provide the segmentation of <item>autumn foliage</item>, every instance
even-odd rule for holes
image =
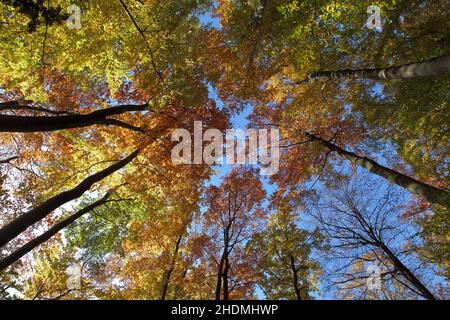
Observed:
[[[375,30],[366,26],[368,1],[228,0],[74,1],[80,9],[79,28],[68,28],[70,1],[1,1],[0,7],[0,299],[279,299],[306,300],[326,298],[367,299],[449,299],[450,293],[445,284],[450,276],[450,211],[449,122],[450,63],[449,40],[450,3],[446,0],[400,1],[376,1],[381,13],[382,28]],[[185,129],[194,134],[194,121],[202,121],[203,131],[213,128],[222,131],[241,126],[254,129],[280,129],[280,168],[273,176],[263,176],[260,165],[178,164],[172,161],[171,150],[178,142],[171,138],[175,129]],[[368,290],[368,267],[374,265],[380,270],[381,286]],[[67,285],[79,269],[80,286]]]

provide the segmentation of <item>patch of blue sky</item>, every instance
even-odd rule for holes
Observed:
[[[213,100],[214,100],[218,108],[221,109],[224,107],[224,104],[222,100],[220,99],[216,90],[209,82],[207,85],[208,93],[208,97]]]
[[[229,129],[237,130],[240,129],[245,131],[248,128],[249,124],[248,116],[252,114],[253,110],[253,106],[247,103],[241,111],[232,115],[230,120],[231,126]],[[219,186],[225,176],[234,168],[241,165],[237,164],[218,164],[211,166],[215,172],[207,183],[206,185],[210,185]],[[219,108],[224,108],[224,103],[218,96],[217,92],[212,85],[208,84],[208,94],[210,98],[214,100]],[[270,177],[261,175],[261,179],[265,190],[269,195],[275,191],[276,187],[270,183]],[[252,166],[258,167],[258,165],[254,165]]]
[[[198,17],[200,21],[201,25],[206,27],[213,28],[220,30],[221,28],[220,20],[219,18],[212,15],[211,9],[206,12],[202,14]],[[216,0],[215,2],[214,0],[213,7],[214,8],[218,7],[217,6]]]

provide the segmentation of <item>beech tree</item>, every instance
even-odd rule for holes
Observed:
[[[261,256],[258,266],[261,270],[262,275],[258,282],[267,298],[272,299],[286,299],[307,300],[312,299],[311,294],[317,291],[317,281],[321,272],[321,267],[319,262],[312,258],[312,251],[324,249],[326,245],[324,239],[317,230],[310,232],[297,227],[301,222],[296,211],[294,206],[288,201],[283,201],[286,202],[278,206],[269,218],[267,229],[256,235],[252,240],[249,246],[254,254]]]
[[[359,156],[354,153],[344,150],[330,142],[306,132],[307,137],[315,141],[317,141],[331,151],[337,152],[341,156],[373,173],[382,177],[389,181],[398,185],[413,193],[421,196],[433,203],[438,203],[450,209],[450,193],[444,190],[439,189],[421,182],[391,169],[387,168],[368,158]]]
[[[261,183],[255,170],[234,169],[226,177],[220,187],[211,186],[206,192],[206,198],[208,210],[205,216],[205,228],[208,244],[209,258],[213,260],[214,271],[216,275],[215,300],[228,300],[233,297],[234,291],[240,292],[248,290],[248,286],[252,286],[252,275],[241,274],[244,269],[251,273],[251,267],[246,265],[245,252],[245,243],[257,229],[259,225],[264,218],[264,214],[260,207],[264,194]]]
[[[301,81],[301,83],[306,83],[320,78],[339,79],[347,77],[362,78],[377,80],[408,79],[416,77],[435,76],[450,72],[450,54],[436,57],[436,58],[420,62],[412,63],[400,66],[390,67],[386,68],[370,69],[345,70],[329,71],[319,71],[308,76],[307,79]]]
[[[5,132],[31,132],[50,131],[91,126],[96,124],[99,125],[113,125],[140,132],[145,133],[143,129],[135,127],[116,119],[112,119],[107,117],[121,114],[132,111],[142,111],[146,110],[147,105],[124,105],[107,108],[106,109],[94,111],[88,114],[81,114],[77,115],[71,114],[67,115],[47,116],[27,116],[5,115],[0,115],[0,131]],[[26,106],[14,105],[12,109],[26,108]],[[40,111],[39,108],[32,109],[32,107],[29,108],[33,110]]]
[[[4,246],[10,241],[35,223],[44,218],[57,208],[66,203],[82,196],[91,186],[118,170],[122,168],[136,158],[140,150],[138,149],[126,157],[111,166],[88,177],[74,188],[59,194],[51,198],[28,212],[23,214],[0,229],[0,246]]]
[[[371,263],[381,266],[380,281],[389,282],[393,281],[421,297],[431,300],[437,299],[427,285],[416,273],[421,272],[419,268],[410,266],[412,252],[401,245],[401,241],[407,241],[414,238],[407,226],[396,226],[394,218],[398,218],[401,214],[402,207],[398,203],[402,196],[390,186],[386,191],[382,191],[382,185],[375,180],[367,179],[362,176],[363,183],[370,183],[373,188],[372,192],[362,192],[358,187],[361,182],[350,181],[350,184],[344,183],[333,192],[330,201],[314,205],[313,214],[318,220],[325,234],[332,239],[332,249],[334,249],[334,256],[341,262],[333,276],[333,283],[338,286],[344,291],[361,287],[363,295],[369,290],[366,286],[368,276],[366,270],[360,268]],[[389,284],[384,284],[385,289],[389,292]],[[382,292],[387,296],[389,293]]]
[[[106,194],[103,198],[80,210],[69,217],[58,223],[45,232],[41,235],[32,240],[31,240],[21,247],[0,261],[0,270],[4,270],[18,260],[23,256],[41,244],[49,240],[53,236],[60,231],[84,215],[97,207],[107,203],[110,194]]]

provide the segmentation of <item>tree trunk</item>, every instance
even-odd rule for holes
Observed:
[[[222,254],[219,265],[219,268],[217,276],[217,280],[216,291],[215,296],[216,300],[220,300],[220,294],[222,290],[222,285],[227,286],[226,291],[226,298],[225,295],[225,290],[224,293],[223,299],[226,300],[228,299],[228,275],[224,276],[224,270],[226,269],[227,275],[229,266],[228,261],[229,250],[230,240],[229,233],[232,225],[232,221],[224,228],[223,233],[224,237],[223,242],[224,242],[224,246]],[[223,279],[227,281],[227,283],[223,283]]]
[[[225,258],[225,263],[224,270],[222,275],[223,283],[223,300],[229,300],[229,294],[228,277],[228,273],[230,265],[229,266],[229,262],[228,253]]]
[[[291,269],[293,274],[293,284],[295,293],[297,300],[302,300],[301,295],[300,289],[298,286],[298,271],[296,267],[295,266],[295,261],[293,256],[290,256]]]
[[[217,280],[215,295],[215,300],[220,300],[221,295],[222,281],[222,277],[225,260],[224,261],[225,253],[225,248],[224,251],[221,257],[220,262],[218,267]]]
[[[179,284],[178,282],[175,286],[175,288],[173,298],[172,300],[177,300],[180,294],[181,288],[180,282]],[[186,268],[183,273],[182,277],[183,281],[185,279],[187,275],[188,269]]]
[[[165,274],[163,286],[161,294],[161,300],[165,300],[167,294],[168,288],[170,281],[171,275],[174,269],[176,261],[176,257],[177,257],[181,241],[183,236],[184,231],[183,229],[182,235],[181,233],[179,237],[177,240],[173,256],[172,257],[171,265],[169,269]]]
[[[346,159],[387,180],[392,183],[394,183],[407,190],[415,194],[423,197],[430,202],[439,204],[448,208],[450,208],[450,192],[445,191],[429,185],[405,175],[383,166],[372,160],[365,157],[361,157],[351,152],[345,150],[326,140],[308,133],[305,135],[312,140],[317,141],[330,150],[336,152]]]
[[[139,154],[140,149],[138,149],[122,160],[101,171],[89,176],[73,189],[63,192],[51,198],[35,208],[17,218],[2,228],[0,230],[0,248],[2,247],[21,233],[34,224],[44,218],[54,210],[66,203],[80,197],[94,184],[98,182],[127,165],[130,162]]]
[[[446,54],[426,61],[408,64],[400,66],[384,68],[348,70],[349,69],[333,71],[322,71],[311,74],[305,79],[297,83],[299,84],[306,83],[322,78],[333,79],[340,79],[348,77],[356,78],[380,80],[401,79],[407,79],[426,76],[434,76],[450,72],[450,54]]]
[[[56,224],[43,234],[28,242],[24,245],[0,261],[0,271],[4,270],[17,261],[25,255],[43,243],[47,241],[57,233],[71,224],[81,217],[85,214],[102,205],[106,203],[108,198],[109,198],[110,194],[106,194],[103,198],[82,209],[64,220]]]
[[[429,300],[437,300],[434,296],[420,280],[406,267],[388,247],[382,242],[379,246],[385,253],[394,266],[409,282],[411,284],[421,293],[423,297]]]
[[[148,105],[123,105],[95,111],[88,114],[63,115],[55,116],[26,116],[6,115],[0,114],[0,132],[41,132],[84,127],[94,125],[108,125],[120,126],[132,130],[140,132],[145,132],[141,129],[125,123],[119,120],[106,118],[108,117],[134,111],[145,111]]]

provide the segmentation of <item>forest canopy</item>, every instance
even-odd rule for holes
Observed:
[[[42,299],[211,300],[414,299],[449,300],[450,255],[450,2],[446,0],[313,0],[0,0],[0,299]],[[236,130],[248,136],[229,137]]]

